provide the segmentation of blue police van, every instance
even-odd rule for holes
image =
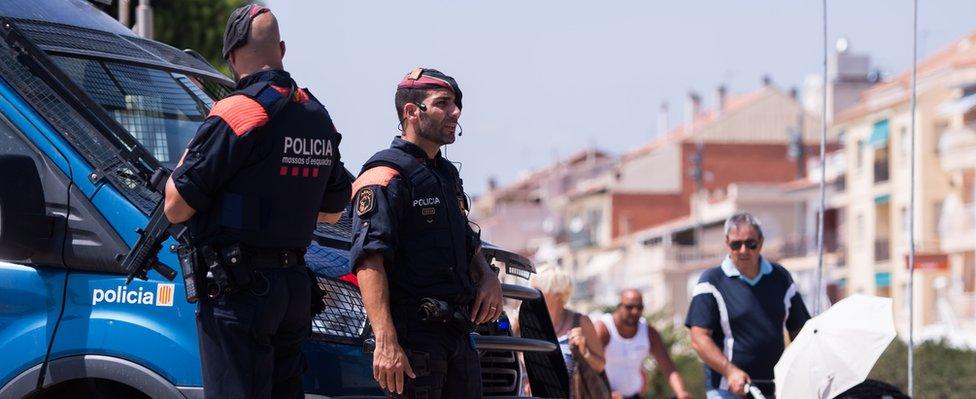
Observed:
[[[128,284],[119,256],[129,251],[160,197],[150,182],[155,170],[172,168],[214,102],[231,91],[234,83],[194,53],[139,37],[84,0],[5,0],[0,3],[0,398],[106,397],[194,398],[203,396],[194,305],[186,300],[184,283],[170,238],[157,255],[159,262],[178,273],[171,280],[154,271]],[[355,281],[349,277],[350,222],[346,216],[338,225],[319,225],[305,258],[326,294],[326,310],[314,317],[311,338],[304,348],[309,365],[304,379],[309,397],[382,396],[372,377],[369,327]],[[536,290],[505,284],[505,296],[520,301],[521,337],[512,337],[508,319],[478,327],[475,339],[481,354],[486,395],[517,396],[524,379],[536,396],[566,397],[568,382],[542,298]],[[484,254],[511,275],[526,277],[534,270],[525,258],[488,245]]]

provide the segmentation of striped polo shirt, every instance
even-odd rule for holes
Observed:
[[[760,272],[753,280],[741,275],[730,258],[726,257],[722,265],[706,270],[695,287],[685,324],[689,328],[695,326],[712,330],[711,338],[730,361],[745,372],[754,380],[772,380],[774,366],[784,350],[784,330],[798,331],[810,317],[789,272],[781,266],[760,256]],[[705,390],[728,389],[728,381],[719,373],[705,365]],[[755,384],[765,392],[772,393],[772,389],[764,384]]]

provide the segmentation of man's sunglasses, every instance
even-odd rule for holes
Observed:
[[[758,248],[759,244],[758,240],[751,239],[742,241],[740,240],[729,242],[729,247],[734,251],[740,250],[743,245],[750,250],[754,250]]]
[[[643,311],[645,305],[641,304],[620,304],[620,306],[629,311],[634,310]]]

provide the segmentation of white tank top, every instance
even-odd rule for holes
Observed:
[[[639,320],[637,332],[633,338],[624,338],[618,333],[612,314],[604,314],[601,319],[610,334],[610,340],[605,349],[606,372],[611,388],[626,397],[639,394],[642,388],[642,363],[649,354],[650,350],[650,343],[648,337],[648,329],[646,321],[642,316]]]

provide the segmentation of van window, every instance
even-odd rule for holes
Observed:
[[[147,67],[101,60],[53,56],[53,60],[67,75],[124,128],[161,163],[170,169],[174,168],[187,144],[194,136],[198,127],[206,117],[216,97],[223,96],[225,92],[208,94],[196,80],[182,74]]]

